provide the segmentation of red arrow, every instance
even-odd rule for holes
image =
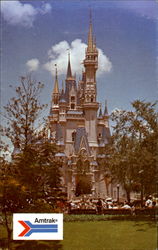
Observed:
[[[17,236],[22,236],[20,237],[24,236],[28,231],[29,233],[29,231],[31,228],[23,221],[18,221],[25,229]]]

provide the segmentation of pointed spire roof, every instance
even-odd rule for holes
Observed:
[[[65,95],[64,94],[64,81],[62,79],[62,83],[61,96]]]
[[[101,106],[99,112],[99,117],[102,117],[102,111]]]
[[[93,49],[93,38],[92,23],[91,10],[90,11],[90,22],[88,36],[88,47],[87,49],[90,53]]]
[[[54,87],[53,94],[59,94],[59,90],[58,81],[57,68],[56,69],[56,73]]]
[[[104,116],[108,115],[107,102],[107,100],[105,100],[105,107],[104,112]]]
[[[70,61],[70,51],[68,54],[68,61],[67,74],[67,78],[72,78],[71,64]]]
[[[64,93],[64,81],[62,79],[62,90]]]

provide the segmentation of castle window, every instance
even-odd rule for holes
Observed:
[[[74,102],[75,100],[75,96],[71,96],[71,102]]]
[[[91,100],[92,103],[94,101],[94,97],[92,95]]]
[[[75,137],[76,133],[75,130],[72,134],[72,141],[74,142],[75,141]]]
[[[71,104],[71,109],[75,109],[75,104]]]
[[[54,104],[57,105],[58,103],[57,98],[54,98]]]

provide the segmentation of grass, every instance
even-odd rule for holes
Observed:
[[[156,250],[157,244],[157,240],[156,225],[154,222],[146,221],[116,221],[106,221],[84,222],[69,222],[64,224],[64,232],[63,249],[66,250],[126,250]]]
[[[129,220],[132,217],[122,216],[117,217],[105,215],[65,215],[64,218],[64,240],[59,242],[47,241],[38,241],[26,242],[28,241],[16,242],[14,241],[13,245],[13,249],[22,250],[45,250],[49,249],[54,250],[115,250],[156,250],[157,244],[157,239],[156,222],[148,217],[140,220],[140,218],[133,218],[133,220]],[[6,232],[2,224],[0,227],[0,249],[5,249],[1,246],[3,241],[5,245]],[[20,243],[19,247],[15,247],[19,244]]]
[[[134,216],[130,215],[108,215],[100,214],[102,215],[90,214],[79,214],[81,215],[74,214],[68,215],[70,214],[65,214],[64,217],[64,222],[76,222],[93,221],[99,221],[116,220],[128,220],[141,221],[141,220],[145,221],[145,220],[149,221],[154,221],[157,219],[153,216],[147,215],[138,215]]]

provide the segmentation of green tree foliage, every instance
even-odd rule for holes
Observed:
[[[43,199],[46,203],[47,198],[53,197],[54,198],[59,194],[60,188],[60,171],[61,163],[55,159],[56,147],[52,144],[47,141],[39,141],[34,145],[28,145],[25,149],[22,154],[21,153],[15,162],[15,168],[18,173],[18,180],[25,185],[25,189],[28,195],[29,209],[33,209],[35,205],[35,210],[37,213],[37,206],[36,202],[41,200],[43,203]],[[55,198],[54,201],[55,203]]]
[[[56,150],[55,146],[46,141],[46,142],[41,141],[40,143],[32,144],[25,147],[24,151],[17,156],[10,164],[2,159],[1,158],[0,179],[0,206],[4,220],[4,226],[6,227],[8,234],[8,249],[11,243],[12,225],[11,220],[12,213],[23,212],[23,213],[28,212],[50,212],[54,211],[57,196],[60,195],[60,171],[61,163],[55,160],[54,155],[55,157]]]
[[[15,179],[14,170],[12,167],[12,164],[6,161],[1,156],[0,169],[0,209],[2,217],[1,218],[4,226],[5,226],[7,233],[8,238],[7,243],[8,250],[10,247],[12,232],[12,219],[11,214],[15,212],[17,212],[21,209],[27,204],[26,199],[26,194],[23,188],[23,186],[16,177]]]
[[[3,117],[7,118],[7,123],[3,129],[4,135],[8,137],[14,145],[18,142],[21,149],[22,149],[30,143],[32,143],[35,137],[35,133],[37,128],[39,124],[35,122],[37,121],[42,111],[46,106],[46,105],[40,103],[39,98],[42,90],[44,86],[42,83],[32,79],[30,75],[25,77],[21,77],[21,82],[19,86],[15,88],[15,97],[11,98],[8,103],[4,108]]]
[[[6,110],[3,114],[7,120],[7,122],[2,129],[3,135],[9,138],[15,147],[16,145],[21,150],[14,154],[11,162],[6,161],[5,157],[9,147],[4,143],[5,139],[1,144],[1,149],[3,153],[1,157],[0,174],[0,208],[2,212],[4,224],[8,233],[8,249],[10,249],[11,236],[12,232],[12,224],[10,220],[12,217],[12,213],[19,212],[52,212],[55,205],[56,198],[60,192],[60,171],[61,163],[55,159],[56,147],[48,141],[44,128],[39,133],[39,119],[42,111],[45,105],[40,104],[39,99],[43,86],[41,83],[31,79],[31,76],[21,78],[20,86],[16,88],[16,97],[12,98],[4,108]]]
[[[134,111],[117,110],[111,115],[112,120],[115,124],[113,127],[113,134],[112,138],[111,151],[109,161],[111,167],[111,171],[113,178],[120,182],[127,192],[127,197],[130,201],[130,193],[132,190],[137,191],[142,191],[146,195],[150,194],[155,193],[157,173],[157,152],[158,130],[158,115],[155,109],[157,103],[153,103],[136,100],[132,104]]]

